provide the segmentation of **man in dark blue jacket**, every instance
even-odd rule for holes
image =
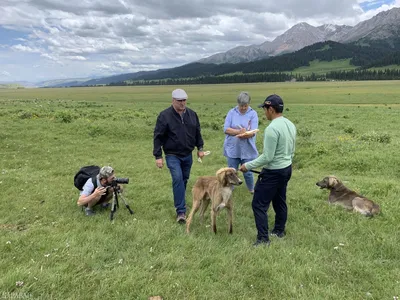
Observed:
[[[202,159],[204,155],[203,148],[203,141],[198,116],[194,111],[186,107],[187,95],[183,89],[177,89],[172,92],[172,105],[159,114],[154,131],[154,143],[153,154],[156,160],[156,166],[161,169],[164,164],[162,156],[162,151],[164,151],[166,162],[171,174],[174,199],[174,203],[177,215],[177,222],[182,224],[186,222],[186,215],[185,195],[187,182],[189,178],[192,164],[192,152],[196,146],[198,150],[197,156]]]

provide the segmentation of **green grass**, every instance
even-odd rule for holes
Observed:
[[[301,67],[294,69],[294,70],[290,72],[294,74],[306,75],[310,75],[313,73],[317,75],[325,74],[332,71],[345,71],[352,70],[356,69],[356,67],[352,65],[350,65],[350,59],[343,59],[341,60],[335,60],[330,62],[324,61],[315,60],[310,62],[310,66],[306,67]],[[324,49],[324,48],[320,50],[318,51],[323,51]]]
[[[0,84],[0,89],[18,89],[25,88],[19,84]]]
[[[194,162],[188,186],[189,191],[197,176],[214,174],[217,169],[227,165],[221,151],[224,137],[222,128],[226,112],[236,104],[236,97],[241,90],[251,93],[253,108],[269,94],[278,92],[286,103],[285,115],[298,126],[298,139],[293,174],[288,190],[289,213],[286,238],[273,240],[270,248],[252,248],[256,233],[251,206],[251,196],[244,185],[235,189],[234,234],[227,234],[226,213],[222,212],[217,220],[218,234],[214,236],[209,225],[209,212],[205,224],[201,225],[196,214],[190,236],[175,222],[170,175],[167,168],[158,171],[152,156],[152,135],[156,117],[160,111],[170,105],[170,94],[175,86],[75,88],[53,89],[0,90],[0,186],[3,192],[0,207],[0,270],[0,294],[3,298],[62,299],[146,299],[150,296],[160,295],[167,299],[390,299],[400,295],[400,264],[398,227],[400,159],[397,155],[400,143],[400,84],[394,81],[362,82],[248,84],[184,86],[189,96],[188,106],[199,113],[206,149],[212,152],[201,163]],[[100,210],[94,218],[86,218],[76,204],[78,194],[73,185],[73,175],[81,166],[90,164],[113,165],[119,177],[130,177],[130,183],[125,186],[125,198],[136,213],[132,217],[121,202],[113,224],[109,220],[109,212]],[[368,218],[327,204],[327,191],[318,189],[314,183],[329,174],[336,175],[349,187],[380,203],[383,213],[375,218]],[[261,132],[269,124],[258,109]],[[262,150],[262,134],[257,136],[257,147]],[[270,226],[275,213],[269,208]],[[191,207],[191,196],[188,190],[187,203]]]
[[[328,45],[324,45],[321,49],[315,51],[318,51],[316,52],[326,51],[332,48],[329,44]]]

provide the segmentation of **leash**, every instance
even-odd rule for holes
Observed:
[[[204,156],[206,156],[212,153],[210,152],[212,151],[204,151]],[[198,162],[201,163],[202,163],[202,160],[199,156],[198,158]]]
[[[261,172],[256,170],[247,170],[253,173],[260,174],[261,174]]]

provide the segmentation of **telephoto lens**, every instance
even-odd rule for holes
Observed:
[[[114,181],[118,184],[128,184],[129,182],[129,178],[115,178]]]

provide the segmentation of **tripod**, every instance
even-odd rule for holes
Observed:
[[[111,207],[110,220],[112,221],[114,217],[114,214],[119,207],[118,194],[121,197],[126,207],[130,213],[131,214],[135,213],[132,210],[126,200],[122,195],[118,186],[114,186],[113,189],[113,199]]]

